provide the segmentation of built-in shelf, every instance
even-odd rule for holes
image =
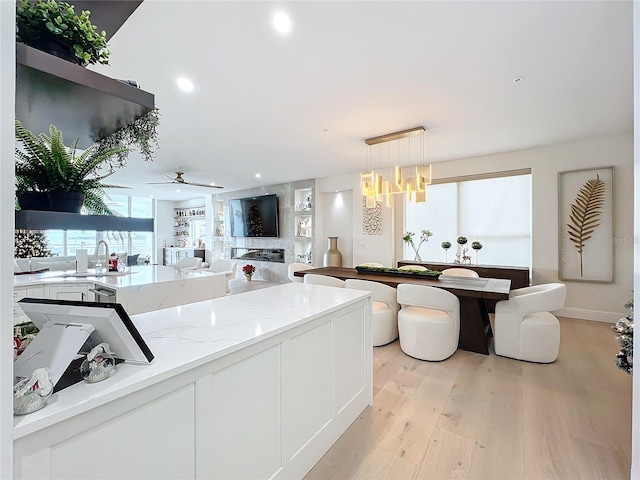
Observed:
[[[121,231],[128,232],[154,232],[154,218],[135,218],[104,215],[83,215],[74,213],[28,210],[20,210],[15,212],[15,229],[40,230],[54,229],[73,230]]]
[[[16,43],[16,84],[15,115],[27,129],[35,133],[48,132],[50,124],[54,124],[63,133],[66,143],[79,138],[78,148],[86,148],[96,141],[109,135],[119,128],[127,125],[149,112],[155,107],[155,95],[23,44]]]

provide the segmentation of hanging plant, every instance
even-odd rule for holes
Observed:
[[[122,149],[120,153],[111,159],[111,166],[117,168],[126,165],[129,152],[132,147],[136,147],[145,161],[153,161],[153,151],[158,148],[157,131],[160,116],[158,108],[155,108],[130,124],[129,124],[118,129],[110,135],[99,142],[100,148],[107,149]]]

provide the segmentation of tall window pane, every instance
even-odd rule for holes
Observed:
[[[422,229],[430,229],[434,234],[420,249],[420,255],[423,261],[443,262],[446,260],[450,263],[454,261],[457,248],[456,239],[461,235],[468,238],[468,243],[463,248],[468,248],[467,255],[472,256],[472,263],[492,265],[531,266],[531,175],[521,175],[428,186],[428,201],[423,204],[405,203],[405,230],[415,232],[414,241],[417,247],[417,240]],[[413,248],[404,244],[404,258],[410,260],[414,258]],[[441,247],[441,243],[446,240],[453,245],[447,254]],[[477,252],[470,248],[473,241],[481,242],[483,248]]]

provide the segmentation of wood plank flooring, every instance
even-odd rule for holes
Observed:
[[[387,346],[374,348],[374,405],[365,410],[305,478],[309,480],[354,479],[628,479],[630,475],[632,378],[615,367],[615,355],[619,349],[609,324],[561,317],[561,346],[558,361],[547,365],[528,363],[496,356],[492,349],[489,356],[459,350],[448,360],[441,362],[424,362],[409,357],[402,352],[397,341]]]

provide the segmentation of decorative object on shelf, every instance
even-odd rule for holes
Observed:
[[[457,245],[457,252],[455,256],[456,257],[453,263],[459,264],[466,263],[465,259],[467,248],[462,248],[468,241],[467,237],[461,235],[457,237],[456,241]],[[470,264],[470,258],[469,261]]]
[[[403,237],[402,236],[403,241],[411,246],[415,253],[414,261],[422,261],[420,256],[419,251],[423,243],[427,241],[433,234],[430,230],[424,228],[421,232],[419,242],[417,246],[415,244],[413,240],[415,233],[407,231]]]
[[[80,367],[80,373],[86,383],[96,383],[107,379],[115,373],[115,363],[114,352],[111,352],[108,343],[101,343],[90,350]]]
[[[39,410],[45,407],[50,396],[52,395],[54,386],[51,380],[49,368],[37,368],[30,377],[22,380],[14,385],[13,390],[13,407],[14,415],[25,415]]]
[[[342,256],[341,252],[337,249],[337,244],[338,236],[329,236],[328,239],[328,247],[327,251],[323,254],[323,265],[326,267],[333,266],[342,267]]]
[[[382,235],[382,204],[380,201],[376,201],[374,206],[370,207],[367,206],[367,197],[363,195],[363,216],[362,221],[363,231],[363,235]]]
[[[607,283],[614,283],[614,267],[613,256],[615,240],[613,225],[614,220],[613,199],[614,166],[597,168],[559,172],[559,279],[564,280]]]
[[[242,270],[247,280],[247,281],[251,281],[256,269],[254,265],[248,264],[247,264],[242,267]]]
[[[471,248],[476,251],[476,264],[479,264],[479,249],[480,251],[483,247],[482,243],[478,241],[473,241],[471,245]]]
[[[450,249],[452,245],[448,240],[444,240],[446,241],[441,242],[441,246],[445,251],[445,263],[447,263],[448,259],[448,249]]]
[[[159,119],[160,115],[159,110],[157,107],[129,124],[119,128],[110,135],[100,140],[99,144],[100,148],[108,149],[113,148],[123,148],[113,161],[115,167],[121,167],[126,165],[127,159],[132,147],[136,147],[145,161],[150,162],[154,159],[153,154],[154,150],[158,148],[157,129],[160,124]]]
[[[305,200],[304,207],[307,210],[311,210],[312,208],[312,200],[310,195],[308,196],[307,196]]]
[[[14,236],[14,258],[48,257],[52,254],[51,253],[47,237],[44,231],[16,229]]]
[[[298,224],[296,235],[296,236],[301,237],[311,237],[311,218],[306,218],[302,220],[301,220]]]
[[[441,275],[440,271],[425,269],[421,270],[417,269],[413,270],[406,267],[402,269],[389,267],[375,267],[359,265],[354,268],[360,273],[388,275],[411,277],[421,276],[424,277],[437,278]]]
[[[633,342],[634,330],[633,307],[633,299],[624,305],[624,308],[629,310],[629,313],[619,320],[615,325],[611,327],[619,344],[621,349],[616,355],[616,366],[627,373],[631,375],[633,374]]]
[[[385,200],[385,205],[389,207],[393,205],[392,199],[394,194],[405,193],[408,201],[418,203],[426,203],[426,191],[427,185],[431,184],[431,165],[425,164],[424,147],[424,127],[420,126],[414,128],[366,139],[365,143],[369,146],[366,171],[361,173],[362,192],[366,199],[366,207],[371,208],[375,207],[375,202]],[[373,170],[371,155],[371,146],[392,141],[397,141],[398,159],[398,164],[393,167],[391,166],[390,155],[391,148],[387,148],[388,162],[388,169]],[[400,164],[400,140],[408,138],[408,157],[406,163],[408,168],[413,162],[411,156],[411,137],[415,135],[420,135],[419,152],[420,160],[419,165],[415,166],[415,176],[408,178],[403,178],[403,170]],[[378,165],[380,165],[380,146],[378,146]]]
[[[57,0],[37,0],[33,2],[26,0],[18,0],[16,7],[16,23],[17,27],[16,40],[66,60],[82,65],[98,63],[108,65],[109,53],[105,31],[98,32],[96,26],[92,24],[89,17],[91,11],[81,11],[80,15],[76,14],[73,6],[66,2]]]
[[[224,223],[220,223],[220,224],[216,226],[215,233],[216,236],[220,237],[224,236],[224,232],[225,228]]]
[[[17,118],[15,124],[16,139],[21,143],[25,150],[16,147],[15,152],[16,156],[15,169],[17,198],[26,191],[48,192],[51,210],[78,213],[83,205],[89,213],[101,215],[113,215],[114,213],[104,202],[105,193],[103,188],[127,188],[122,186],[102,184],[102,180],[115,173],[112,167],[105,173],[99,173],[110,157],[118,154],[120,149],[101,149],[98,144],[94,144],[80,154],[76,154],[77,140],[72,143],[70,148],[65,146],[62,133],[54,125],[50,125],[49,135],[44,134],[36,135],[24,128]]]

